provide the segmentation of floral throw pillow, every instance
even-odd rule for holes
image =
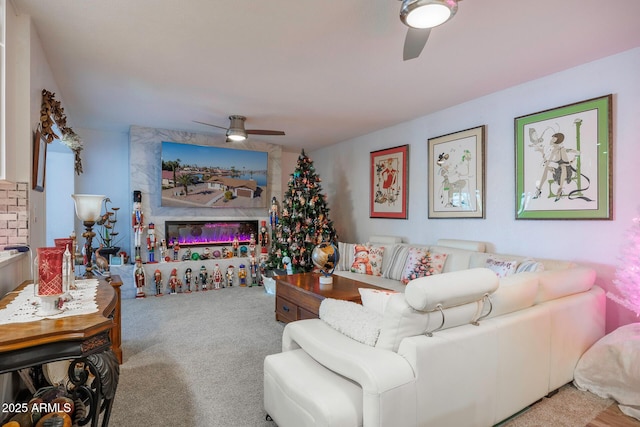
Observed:
[[[492,257],[488,257],[486,261],[485,266],[495,272],[498,277],[502,278],[515,273],[518,266],[518,260],[509,260]]]
[[[441,273],[443,269],[447,254],[435,253],[431,253],[425,248],[411,248],[409,251],[402,275],[401,282],[405,284],[412,280],[419,278]]]
[[[381,276],[382,272],[382,261],[385,247],[362,244],[354,245],[354,259],[350,269],[352,272],[377,276]]]

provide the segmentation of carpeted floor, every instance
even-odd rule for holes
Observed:
[[[280,352],[283,325],[274,320],[274,297],[265,293],[262,287],[244,288],[234,287],[220,290],[122,301],[122,346],[124,358],[110,426],[159,425],[200,426],[273,426],[273,422],[266,422],[263,407],[263,361],[266,355]]]
[[[280,352],[283,325],[274,319],[274,297],[265,293],[262,287],[246,288],[234,287],[220,290],[158,297],[151,296],[141,300],[127,299],[122,301],[122,344],[124,359],[110,425],[120,427],[139,425],[147,426],[176,425],[188,427],[261,427],[275,427],[275,423],[266,421],[263,406],[263,361],[266,355]],[[579,390],[568,384],[551,398],[547,398],[499,425],[503,427],[564,426],[571,427],[584,426],[613,402]]]

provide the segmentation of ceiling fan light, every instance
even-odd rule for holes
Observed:
[[[400,17],[403,22],[410,27],[422,29],[435,27],[444,23],[451,19],[457,11],[457,0],[404,0],[401,8]]]
[[[234,142],[239,142],[243,141],[248,138],[247,137],[246,133],[244,131],[236,129],[229,129],[226,135],[228,139]]]
[[[243,141],[247,139],[247,134],[244,127],[244,123],[246,119],[244,116],[237,115],[233,115],[229,117],[230,121],[230,126],[227,131],[226,135],[228,139],[235,142],[239,142]]]

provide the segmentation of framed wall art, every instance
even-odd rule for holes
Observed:
[[[611,108],[612,94],[520,117],[515,118],[516,182],[516,219],[612,219],[612,137]]]
[[[429,218],[485,218],[484,204],[485,198],[485,125],[429,139],[428,144],[428,164]]]
[[[39,128],[34,132],[33,149],[32,183],[32,189],[43,193],[45,185],[46,162],[47,146],[47,142],[42,135]]]
[[[408,158],[408,145],[370,152],[370,218],[386,218],[407,219],[408,214],[407,208]]]

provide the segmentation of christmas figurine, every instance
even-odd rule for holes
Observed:
[[[264,221],[261,221],[261,226],[259,234],[259,243],[261,247],[265,248],[268,244],[268,234],[266,225],[266,221],[262,220]]]
[[[233,251],[233,255],[234,257],[238,257],[239,255],[238,251],[239,247],[239,241],[237,232],[234,236],[232,244]]]
[[[192,272],[192,268],[187,268],[184,275],[184,279],[185,291],[187,293],[191,293]]]
[[[206,247],[201,255],[201,259],[210,259],[211,257],[211,253],[210,248]]]
[[[258,264],[257,264],[255,256],[252,255],[250,259],[250,268],[251,282],[251,286],[258,285]]]
[[[292,261],[290,257],[289,256],[285,256],[282,260],[283,265],[287,273],[287,275],[291,275],[293,274],[292,267]]]
[[[261,286],[264,284],[264,279],[267,270],[266,257],[263,261],[262,258],[259,267],[259,273],[260,271],[259,279],[258,285]]]
[[[166,262],[168,261],[167,252],[167,244],[165,239],[162,239],[160,245],[161,262]]]
[[[208,280],[208,274],[205,266],[203,264],[200,269],[199,277],[201,285],[203,291],[205,291],[209,288],[207,288]]]
[[[177,244],[177,242],[173,244],[173,259],[174,261],[178,261],[178,256],[180,247],[178,242]]]
[[[278,224],[278,219],[279,221],[278,214],[278,206],[276,197],[274,197],[273,196],[271,204],[272,202],[271,208],[269,212],[270,224],[272,228]]]
[[[144,219],[141,204],[141,191],[133,191],[133,203],[134,209],[132,215],[132,225],[134,232],[135,257],[141,256],[141,248],[142,234],[144,227]]]
[[[162,289],[162,275],[160,271],[161,270],[156,269],[154,273],[154,277],[155,287],[156,291],[155,296],[163,296]]]
[[[215,264],[215,266],[213,272],[213,288],[215,289],[219,289],[222,287],[221,285],[223,281],[223,275],[218,264]]]
[[[146,284],[145,277],[145,271],[140,256],[136,256],[135,261],[135,267],[133,272],[134,280],[135,285],[137,290],[136,298],[143,298],[146,296],[144,290]]]
[[[234,271],[235,269],[233,265],[229,265],[227,268],[226,276],[227,284],[228,287],[232,287],[233,286],[234,276]]]
[[[182,256],[182,261],[185,261],[190,260],[192,255],[191,250],[190,248],[187,248],[185,252]]]
[[[239,265],[238,274],[239,282],[239,286],[244,287],[248,286],[247,285],[246,281],[247,273],[244,263]]]
[[[254,256],[255,258],[256,250],[256,242],[254,233],[251,233],[250,235],[249,252],[250,256]]]
[[[150,263],[155,263],[155,248],[157,244],[155,234],[155,227],[154,223],[149,223],[147,234],[147,239],[148,261]]]
[[[176,268],[172,269],[169,281],[169,285],[171,294],[176,294],[176,291],[179,290],[181,291],[182,285],[181,281],[177,278],[177,273]]]

